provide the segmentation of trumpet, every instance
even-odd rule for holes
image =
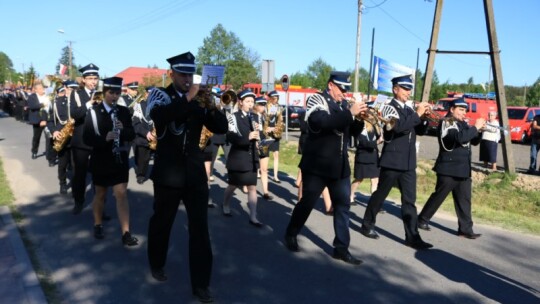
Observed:
[[[100,103],[104,100],[103,91],[103,81],[101,80],[99,80],[98,84],[96,89],[92,91],[90,100],[94,102],[99,104]]]
[[[421,118],[421,119],[426,120],[430,122],[439,123],[444,117],[439,113],[435,111],[434,111],[432,106],[430,106],[430,108],[425,111]]]
[[[364,121],[374,126],[377,125],[385,125],[386,130],[390,130],[394,127],[399,116],[393,107],[379,104],[375,107],[369,107],[367,111],[368,112],[356,114],[355,119]],[[346,99],[350,107],[353,103],[357,100],[353,99]]]
[[[228,105],[232,103],[233,107],[236,103],[237,99],[237,94],[231,89],[225,91],[221,94],[220,99],[223,104]]]

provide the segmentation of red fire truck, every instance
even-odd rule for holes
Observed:
[[[477,118],[482,117],[487,119],[488,113],[492,111],[497,112],[497,104],[494,99],[486,97],[486,95],[477,93],[468,93],[448,92],[448,96],[437,101],[433,106],[433,110],[437,112],[442,116],[446,115],[451,105],[452,101],[463,96],[468,105],[468,108],[466,116],[466,121],[473,126]],[[437,127],[437,123],[431,121],[429,127],[430,131],[436,131]]]

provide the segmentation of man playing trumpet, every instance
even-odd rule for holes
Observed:
[[[438,128],[439,154],[433,169],[437,174],[437,179],[435,191],[431,195],[419,215],[418,224],[418,228],[425,230],[430,230],[428,223],[450,192],[452,192],[455,208],[458,219],[458,236],[473,239],[480,237],[480,234],[474,233],[471,211],[471,144],[478,145],[481,139],[481,129],[485,126],[486,122],[484,118],[478,118],[473,126],[469,126],[465,119],[468,105],[463,98],[454,100],[445,119],[440,122]]]
[[[349,226],[350,192],[350,168],[348,156],[349,127],[354,123],[363,123],[353,118],[360,113],[368,111],[364,102],[352,102],[349,109],[344,94],[350,86],[349,74],[345,72],[332,72],[327,82],[326,91],[310,96],[307,102],[307,110],[305,118],[308,128],[308,136],[302,148],[302,156],[299,166],[302,172],[303,185],[302,192],[302,197],[294,209],[285,236],[285,245],[291,251],[295,252],[299,251],[297,236],[304,225],[325,187],[328,187],[334,211],[333,224],[335,233],[333,257],[353,265],[360,265],[362,261],[352,256],[348,249],[350,241]]]
[[[376,217],[391,189],[397,182],[401,195],[402,202],[401,209],[402,219],[404,223],[406,239],[405,244],[416,249],[427,249],[433,246],[423,241],[418,233],[417,222],[417,211],[415,206],[416,196],[416,135],[423,135],[428,127],[427,121],[421,120],[430,106],[427,102],[420,103],[416,108],[416,112],[406,104],[410,96],[413,85],[412,75],[405,75],[392,79],[394,97],[387,106],[394,107],[399,117],[391,129],[385,128],[383,135],[385,142],[381,153],[380,164],[381,170],[377,189],[372,195],[368,203],[363,220],[361,232],[364,236],[375,239],[380,238],[375,230]]]

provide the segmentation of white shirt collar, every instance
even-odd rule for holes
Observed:
[[[110,107],[106,102],[103,102],[103,106],[104,106],[106,111],[108,112],[106,113],[110,113],[112,109],[111,105]]]

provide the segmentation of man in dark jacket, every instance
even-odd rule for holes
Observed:
[[[169,75],[173,83],[166,88],[154,88],[148,98],[147,112],[154,122],[158,140],[151,176],[154,184],[154,213],[150,219],[148,233],[148,255],[152,276],[159,281],[168,280],[164,270],[167,254],[170,234],[180,201],[185,204],[188,221],[189,245],[189,257],[192,292],[202,302],[213,302],[209,287],[213,258],[208,229],[207,208],[209,192],[203,152],[199,147],[201,132],[203,125],[214,133],[226,134],[228,127],[227,119],[223,113],[211,107],[201,107],[194,98],[199,90],[199,85],[194,83],[195,57],[189,52],[167,59],[171,67]]]
[[[423,209],[419,215],[418,223],[418,227],[424,230],[430,230],[428,223],[450,192],[452,192],[455,208],[458,219],[458,236],[474,239],[480,237],[480,234],[474,233],[472,228],[473,224],[471,213],[471,151],[470,144],[478,145],[481,139],[481,129],[485,124],[485,119],[481,118],[477,119],[474,126],[470,126],[464,121],[468,105],[462,97],[453,101],[453,105],[449,110],[448,115],[439,124],[438,131],[439,147],[439,154],[433,170],[437,173],[436,191],[432,193]]]
[[[33,128],[32,146],[31,147],[32,159],[36,159],[42,134],[46,125],[48,118],[48,114],[52,104],[41,83],[36,83],[34,86],[35,93],[31,94],[28,99],[29,117],[29,124],[31,124]],[[46,141],[46,153],[50,150],[48,138]]]
[[[354,265],[360,265],[362,261],[353,257],[348,250],[350,239],[349,229],[350,189],[350,168],[348,156],[349,126],[354,123],[359,123],[353,117],[367,110],[367,106],[361,102],[354,102],[349,110],[344,95],[350,85],[348,78],[349,74],[344,72],[332,72],[327,83],[327,88],[324,92],[310,96],[307,103],[306,119],[308,128],[308,135],[302,149],[302,156],[299,166],[302,173],[303,186],[301,199],[294,208],[285,236],[285,244],[289,250],[294,252],[299,251],[297,236],[307,220],[315,204],[318,200],[324,188],[328,187],[334,210],[334,225],[335,237],[333,242],[334,248],[333,257]]]
[[[364,216],[361,232],[364,236],[375,239],[380,238],[375,230],[376,216],[393,186],[397,184],[401,193],[401,213],[406,235],[405,245],[417,249],[427,249],[433,246],[423,241],[418,233],[417,222],[417,212],[415,204],[416,198],[416,166],[417,162],[416,149],[416,135],[423,135],[428,127],[427,121],[421,119],[429,108],[429,104],[425,102],[421,103],[414,109],[406,103],[409,99],[413,85],[412,75],[405,75],[392,79],[394,97],[386,107],[393,107],[398,116],[393,127],[389,130],[385,127],[383,136],[385,141],[381,154],[380,164],[381,170],[377,189],[370,198]]]
[[[70,115],[75,121],[75,127],[71,141],[72,155],[74,167],[74,174],[72,182],[72,194],[74,202],[73,214],[79,214],[83,209],[85,200],[86,184],[86,178],[88,170],[88,164],[92,148],[84,143],[83,139],[84,123],[88,109],[98,103],[92,99],[97,88],[99,79],[98,67],[91,63],[78,70],[82,73],[82,81],[85,86],[72,92],[70,98]]]

